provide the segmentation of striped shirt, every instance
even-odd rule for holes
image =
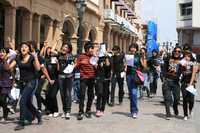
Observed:
[[[77,62],[77,66],[80,71],[80,77],[84,79],[93,78],[95,77],[95,68],[91,63],[90,65],[90,60],[91,56],[86,54],[86,53],[82,54],[81,54],[78,59]]]

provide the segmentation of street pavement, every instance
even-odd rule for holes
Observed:
[[[113,107],[106,106],[105,115],[100,118],[96,118],[94,114],[91,119],[85,118],[81,121],[76,120],[77,110],[78,112],[78,105],[73,103],[72,110],[72,116],[70,120],[65,120],[60,117],[54,118],[47,116],[43,116],[43,125],[36,125],[35,121],[33,125],[27,126],[22,130],[17,132],[24,133],[83,133],[200,133],[200,116],[199,118],[200,110],[200,95],[196,96],[196,100],[194,110],[194,114],[192,118],[187,121],[183,121],[183,116],[182,105],[179,106],[180,117],[176,118],[174,117],[170,120],[165,120],[165,109],[162,103],[163,99],[161,91],[161,84],[159,81],[158,90],[158,95],[155,97],[150,99],[145,97],[139,101],[139,114],[138,119],[134,119],[130,117],[129,108],[129,100],[127,97],[127,93],[124,101],[122,105],[116,105]],[[16,119],[17,115],[10,115],[11,121],[4,123],[0,122],[0,133],[14,133],[15,131],[13,130],[16,125]],[[62,109],[60,100],[60,96],[58,94],[59,104],[59,111],[61,112]],[[95,115],[95,105],[93,105],[92,109]],[[198,83],[197,88],[200,88],[200,86]],[[172,108],[171,110],[172,114],[173,112]],[[118,101],[117,98],[116,96],[116,101]],[[2,117],[2,112],[0,114]]]

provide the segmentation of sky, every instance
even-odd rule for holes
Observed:
[[[157,22],[158,26],[158,41],[162,42],[171,41],[169,42],[174,42],[177,40],[176,23],[176,0],[141,0],[141,3],[140,14],[142,18],[143,19],[147,21],[149,20],[153,20]]]

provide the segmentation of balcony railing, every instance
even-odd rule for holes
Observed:
[[[111,9],[105,9],[104,12],[104,19],[106,20],[110,20],[115,21],[115,14],[113,10]]]
[[[116,15],[112,9],[105,9],[104,13],[104,17],[105,21],[110,22],[116,24],[120,25],[119,26],[119,27],[124,28],[131,32],[136,33],[137,33],[137,30],[129,21],[122,17],[118,15]]]

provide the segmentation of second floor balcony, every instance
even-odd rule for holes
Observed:
[[[110,25],[114,25],[120,27],[118,28],[122,28],[129,32],[137,34],[137,30],[134,24],[131,24],[129,21],[122,17],[116,14],[115,13],[112,9],[105,9],[104,12],[104,21],[110,23],[112,24]]]

